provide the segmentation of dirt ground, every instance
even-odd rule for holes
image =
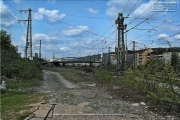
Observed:
[[[84,80],[75,84],[67,80],[61,75],[59,73],[46,70],[44,70],[44,79],[43,84],[40,91],[41,93],[45,93],[48,99],[46,102],[37,104],[36,105],[33,112],[25,119],[37,120],[41,120],[45,119],[50,120],[140,120],[149,119],[147,120],[155,119],[159,120],[166,119],[166,120],[177,119],[170,116],[161,116],[154,113],[150,111],[148,111],[148,107],[142,100],[137,103],[132,103],[124,101],[120,99],[114,99],[108,90],[104,87],[97,86],[95,82],[91,81],[88,79],[84,78]],[[115,85],[113,89],[117,89]]]

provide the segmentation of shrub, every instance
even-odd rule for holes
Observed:
[[[99,70],[95,73],[95,77],[96,76],[99,83],[101,84],[108,85],[110,87],[113,85],[114,81],[114,77],[107,71],[101,69]]]
[[[13,78],[24,79],[29,80],[35,78],[42,79],[42,71],[40,67],[35,60],[33,61],[29,61],[31,60],[21,58],[17,51],[16,47],[11,44],[11,35],[6,32],[7,31],[2,30],[0,31],[1,37],[1,42],[0,40],[1,46],[1,76],[5,76],[9,78]]]
[[[138,93],[144,94],[149,98],[156,103],[161,104],[169,103],[170,106],[175,103],[176,104],[180,104],[180,95],[178,95],[177,91],[175,91],[174,87],[178,84],[179,86],[179,82],[178,77],[170,63],[164,65],[162,61],[156,60],[150,60],[141,70],[135,69],[137,70],[132,70],[130,69],[125,72],[124,81],[123,79],[123,84],[130,88],[132,91],[136,91]]]

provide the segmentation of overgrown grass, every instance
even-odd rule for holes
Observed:
[[[1,96],[1,115],[3,116],[1,116],[3,120],[8,120],[12,119],[11,120],[15,119],[19,120],[21,117],[27,115],[30,111],[28,110],[32,107],[24,106],[26,105],[40,101],[41,97],[41,95],[37,94],[23,94],[19,92],[12,92]],[[21,112],[22,111],[24,112]]]
[[[23,90],[33,86],[38,86],[40,83],[41,78],[42,80],[42,70],[40,65],[39,62],[40,59],[29,60],[25,58],[21,58],[15,46],[11,44],[11,35],[7,33],[8,32],[4,30],[0,30],[0,34],[1,38],[0,40],[1,44],[1,50],[0,48],[1,56],[2,56],[0,60],[1,63],[0,68],[1,72],[0,77],[2,81],[6,81],[8,90],[4,90],[0,91],[1,93],[1,107],[2,109],[0,110],[2,119],[9,120],[20,119],[21,113],[18,113],[22,110],[27,109],[24,105],[34,102],[38,102],[39,95],[27,94],[29,95],[27,95],[22,92]]]
[[[80,81],[80,77],[83,75],[82,72],[83,71],[72,69],[59,69],[58,72],[68,80],[72,82],[77,83]]]
[[[30,80],[14,79],[11,79],[3,77],[3,80],[5,80],[7,85],[7,89],[12,89],[14,90],[25,89],[30,87],[39,86],[41,83],[43,81],[35,78]]]
[[[88,77],[86,73],[79,69],[69,68],[58,68],[56,69],[48,69],[52,71],[58,72],[69,81],[73,82],[74,83],[79,83],[79,82],[88,80],[90,79],[88,79],[90,75]],[[91,74],[90,72],[89,74]]]
[[[116,80],[114,76],[114,75],[107,71],[102,69],[98,70],[95,74],[96,78],[96,80],[99,84],[106,85],[111,88],[116,82]]]
[[[22,91],[25,89],[32,87],[38,86],[42,83],[41,82],[39,79],[25,80],[20,80],[4,78],[7,82],[7,90],[3,91],[1,91],[1,107],[0,105],[1,118],[4,120],[18,120],[22,118],[20,117],[27,115],[30,111],[29,112],[30,108],[31,107],[25,106],[32,103],[34,103],[40,102],[41,98],[42,100],[43,95],[38,93],[23,93]]]

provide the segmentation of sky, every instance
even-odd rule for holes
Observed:
[[[180,9],[180,3],[176,0],[0,0],[1,25],[1,29],[5,30],[12,36],[12,44],[18,47],[18,52],[24,57],[24,49],[26,44],[27,22],[18,22],[18,20],[28,20],[28,12],[22,11],[18,11],[32,9],[32,33],[33,55],[39,52],[39,40],[41,40],[42,45],[42,58],[49,59],[53,57],[53,53],[56,58],[71,57],[80,57],[97,54],[107,53],[109,48],[112,53],[117,45],[117,24],[114,23],[117,18],[119,13],[123,13],[124,20],[124,24],[127,24],[125,35],[125,42],[129,50],[132,50],[133,45],[131,41],[135,41],[136,50],[148,48],[165,47],[180,47],[180,12],[178,8]],[[153,11],[152,5],[159,2],[164,3],[177,3],[177,10],[173,11]]]

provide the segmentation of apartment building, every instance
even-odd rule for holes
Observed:
[[[165,63],[171,62],[172,54],[174,52],[178,53],[179,58],[180,56],[180,48],[176,47],[171,47],[173,48],[152,48],[153,52],[152,52],[148,55],[148,59],[154,58],[159,59],[163,61]]]
[[[143,49],[141,50],[137,50],[135,53],[136,58],[135,59],[135,65],[140,66],[145,64],[148,60],[148,54],[152,53],[154,51],[151,49]]]

